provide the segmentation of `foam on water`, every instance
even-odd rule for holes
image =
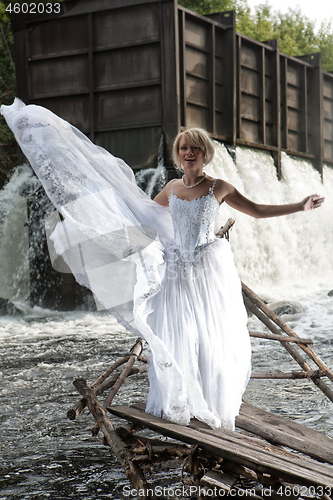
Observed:
[[[224,146],[217,143],[215,160],[206,169],[210,174],[224,179],[233,184],[243,194],[257,203],[270,204],[294,203],[300,201],[310,194],[319,194],[326,197],[324,205],[319,209],[309,212],[292,214],[287,216],[265,219],[255,219],[234,210],[226,205],[222,205],[219,223],[223,224],[229,216],[236,220],[230,239],[240,276],[249,286],[262,291],[274,290],[283,296],[285,288],[290,295],[290,289],[312,290],[320,288],[333,288],[333,220],[331,216],[333,209],[333,170],[326,166],[324,170],[324,185],[319,174],[308,161],[291,158],[282,153],[282,181],[278,180],[273,160],[269,153],[237,147],[235,164]]]

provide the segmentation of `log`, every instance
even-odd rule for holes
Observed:
[[[91,388],[94,388],[103,383],[106,378],[114,371],[120,366],[126,363],[130,357],[129,353],[128,355],[125,356],[117,360],[100,376],[98,378],[91,386]]]
[[[116,369],[123,364],[129,359],[129,355],[121,358],[115,361],[91,386],[91,388],[95,388],[100,384]],[[75,420],[84,409],[86,406],[86,400],[82,399],[77,402],[75,406],[68,410],[67,417],[71,420]]]
[[[99,395],[114,386],[119,377],[119,374],[115,374],[111,379],[107,380],[102,384],[97,387],[96,387],[95,391],[94,391],[96,395]],[[145,364],[140,366],[136,367],[133,366],[130,370],[127,376],[127,377],[138,374],[143,373],[147,371],[147,365]]]
[[[141,355],[140,351],[137,347],[139,344],[142,348],[145,342],[141,339],[138,339],[128,354],[117,360],[100,376],[97,379],[90,387],[95,389],[95,394],[99,395],[100,394],[114,385],[117,380],[119,375],[114,378],[114,377],[104,385],[102,385],[106,378],[110,376],[117,368],[132,359],[133,355],[137,357],[141,361],[144,363],[148,363],[148,358]],[[84,399],[81,399],[78,403],[67,412],[67,417],[71,420],[75,420],[78,416],[84,409],[86,407],[86,403]],[[141,372],[141,370],[138,371],[134,370],[135,371],[130,370],[127,376],[133,375],[133,374]],[[135,353],[133,350],[136,348]]]
[[[78,391],[86,400],[89,408],[94,417],[96,422],[103,433],[108,444],[118,459],[124,470],[130,482],[137,491],[142,491],[144,498],[156,499],[152,489],[147,483],[140,467],[132,462],[130,452],[126,449],[124,444],[120,437],[117,434],[112,423],[107,414],[100,404],[92,388],[88,387],[85,379],[79,378],[74,381],[74,385]]]
[[[129,358],[123,370],[113,385],[111,390],[104,402],[103,407],[104,409],[109,406],[117,393],[119,389],[129,374],[136,360],[141,354],[144,345],[145,345],[146,341],[142,339],[138,339],[136,343],[132,348],[129,354]],[[93,436],[97,436],[99,429],[97,423],[91,430]]]
[[[221,497],[228,496],[239,498],[250,498],[254,500],[261,500],[269,495],[270,500],[281,500],[281,498],[286,500],[284,496],[273,491],[273,488],[264,488],[256,486],[248,486],[246,489],[243,487],[235,485],[236,479],[235,477],[224,474],[218,471],[210,470],[202,477],[201,482],[204,490],[206,485],[208,489],[207,493],[215,489],[215,491],[225,491]],[[288,495],[288,500],[302,500],[298,496]]]
[[[300,344],[298,343],[307,344],[313,344],[313,343],[312,339],[299,338],[293,337],[289,337],[285,335],[277,335],[266,332],[249,331],[249,333],[250,337],[261,338],[263,339],[280,341],[295,343]]]
[[[85,409],[86,405],[86,401],[83,397],[81,400],[76,403],[76,405],[71,408],[67,411],[67,418],[71,420],[75,420],[84,409]]]
[[[216,235],[217,238],[221,238],[225,236],[228,241],[229,239],[228,231],[229,233],[229,231],[235,223],[235,220],[231,218],[229,218],[225,225],[220,228]]]
[[[299,338],[297,334],[277,315],[248,287],[242,282],[243,291],[259,309],[260,309],[285,332],[288,336]],[[327,366],[311,348],[304,344],[299,344],[299,346],[317,365],[327,376],[333,382],[333,372]]]
[[[169,445],[151,446],[151,453],[158,455],[168,454],[169,456],[173,456],[177,455],[186,456],[190,454],[191,450],[189,447],[185,446],[180,446],[176,444],[173,444]],[[143,455],[147,453],[147,451],[146,447],[142,447],[140,448],[135,448],[131,449],[131,453],[136,454]]]
[[[246,295],[244,297],[244,302],[247,308],[261,320],[269,329],[273,333],[277,335],[281,335],[278,329],[272,322]],[[304,371],[308,373],[312,373],[313,371],[309,364],[305,360],[293,347],[286,342],[280,341],[283,346],[301,367]],[[310,377],[317,387],[321,389],[324,394],[333,402],[333,391],[319,378],[312,378]],[[326,371],[324,373],[326,376]]]
[[[234,463],[224,459],[221,465],[221,469],[225,472],[228,472],[238,476],[242,476],[244,477],[258,482],[258,477],[257,473],[252,470],[241,465],[237,464]]]
[[[142,361],[140,362],[147,364],[149,360],[149,358],[145,356],[140,355],[138,358],[138,361]]]
[[[138,339],[137,343],[133,346],[130,352],[130,356],[124,368],[119,377],[118,377],[105,401],[103,407],[105,408],[109,406],[117,393],[119,389],[129,374],[137,358],[138,358],[142,351],[143,346],[145,345],[146,341],[142,339]]]
[[[245,498],[250,498],[254,500],[261,500],[263,499],[261,487],[257,492],[255,487],[249,487],[246,489],[235,485],[237,477],[217,471],[211,470],[206,472],[204,476],[200,479],[200,484],[203,488],[207,487],[207,495],[203,498],[210,497],[209,492],[214,490],[220,492],[224,491],[220,498],[226,497]],[[273,491],[269,491],[271,500],[281,499],[281,496],[273,496],[275,495]],[[290,500],[294,500],[293,496]]]
[[[87,405],[86,400],[83,398],[72,408],[67,411],[67,417],[71,420],[75,420],[78,416],[85,408]],[[101,394],[106,390],[111,388],[114,385],[118,378],[119,374],[115,374],[113,377],[96,387],[95,387],[94,391],[97,396]],[[142,373],[147,371],[147,365],[145,364],[139,367],[132,367],[128,375],[129,376],[136,375],[134,374]]]
[[[310,372],[299,372],[295,371],[287,372],[253,372],[251,375],[251,379],[312,379],[312,377],[321,377],[325,375],[319,370]]]

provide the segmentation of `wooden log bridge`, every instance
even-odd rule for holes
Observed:
[[[186,427],[145,413],[143,403],[132,406],[111,406],[112,400],[127,376],[138,375],[147,370],[147,358],[141,355],[145,342],[139,338],[128,354],[117,360],[89,387],[84,379],[78,379],[73,383],[83,398],[67,413],[69,419],[75,420],[87,405],[96,422],[91,432],[96,436],[100,429],[104,435],[104,444],[109,445],[122,466],[129,481],[139,494],[140,498],[157,498],[154,486],[145,479],[143,468],[171,459],[182,460],[183,470],[190,475],[192,483],[184,482],[185,495],[200,499],[207,497],[218,498],[229,495],[238,498],[248,496],[253,499],[261,499],[269,497],[274,500],[289,499],[305,500],[310,498],[328,500],[333,498],[333,440],[321,433],[243,402],[236,420],[236,432],[220,429],[211,429],[205,424],[194,419]],[[312,339],[302,339],[272,311],[267,306],[250,288],[242,283],[245,305],[271,332],[248,332],[252,336],[280,343],[298,364],[303,371],[260,373],[252,373],[253,378],[309,379],[333,402],[333,392],[327,383],[333,380],[333,373],[311,348]],[[110,414],[123,418],[130,423],[116,428],[112,424]],[[140,432],[146,427],[160,436],[164,436],[163,440],[148,438]],[[107,390],[111,390],[101,405],[97,397]],[[140,366],[133,366],[136,361],[140,362]]]
[[[269,446],[257,438],[222,429],[213,429],[193,418],[189,426],[182,426],[148,414],[144,413],[144,405],[132,407],[116,406],[108,408],[109,412],[139,425],[143,425],[148,428],[161,434],[201,448],[223,459],[248,468],[256,473],[258,478],[262,473],[277,479],[281,477],[286,481],[296,484],[311,486],[326,486],[328,492],[331,487],[333,492],[333,467],[298,455],[274,445]],[[297,450],[302,449],[303,453],[316,455],[322,461],[324,456],[333,465],[333,441],[322,434],[305,428],[296,424],[286,422],[283,418],[274,416],[245,404],[237,425],[247,429],[251,428],[255,433],[264,426],[268,439],[272,439],[278,444],[283,443],[289,447]],[[279,427],[275,433],[273,421]],[[252,420],[255,415],[256,424],[252,426]],[[223,471],[223,460],[221,467]]]

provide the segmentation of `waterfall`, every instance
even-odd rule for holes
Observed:
[[[22,165],[15,168],[9,180],[0,192],[0,298],[7,299],[13,302],[21,308],[29,305],[29,300],[32,290],[30,279],[31,275],[31,267],[34,261],[45,262],[45,247],[40,243],[44,236],[44,219],[53,209],[51,203],[46,196],[39,181],[29,165]],[[50,279],[50,287],[53,281]]]
[[[27,221],[27,204],[26,197],[22,195],[22,190],[33,181],[33,177],[31,169],[27,166],[24,166],[16,168],[10,180],[3,188],[0,195],[0,222],[1,226],[0,249],[0,297],[14,301],[20,301],[24,302],[29,296],[30,292],[29,269],[29,243]]]
[[[314,169],[310,162],[289,157],[282,153],[282,181],[278,180],[273,160],[270,154],[266,152],[237,147],[235,163],[224,146],[216,142],[216,154],[214,160],[205,170],[211,175],[225,180],[233,184],[242,194],[256,202],[267,204],[279,204],[299,202],[308,195],[317,194],[325,196],[325,202],[321,208],[310,212],[303,212],[280,217],[265,219],[254,219],[223,204],[220,211],[218,226],[222,226],[230,216],[237,221],[230,234],[230,241],[234,254],[236,263],[241,279],[256,290],[283,289],[297,288],[295,289],[333,288],[333,220],[331,215],[333,211],[333,169],[325,165],[324,170],[324,183],[321,182],[320,174]]]
[[[160,142],[159,147],[157,159],[157,167],[143,169],[139,171],[135,174],[136,183],[141,189],[145,191],[148,196],[153,199],[162,189],[168,181],[168,172],[165,166],[165,141],[164,134],[162,133]]]
[[[147,195],[153,198],[157,195],[168,181],[168,173],[166,168],[161,164],[154,168],[149,168],[138,171],[135,175],[136,182],[139,187],[145,191]]]

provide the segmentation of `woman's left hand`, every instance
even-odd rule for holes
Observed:
[[[303,211],[307,211],[312,210],[321,206],[325,199],[324,197],[320,197],[320,196],[316,194],[314,195],[309,196],[303,200],[302,205],[302,209]]]

